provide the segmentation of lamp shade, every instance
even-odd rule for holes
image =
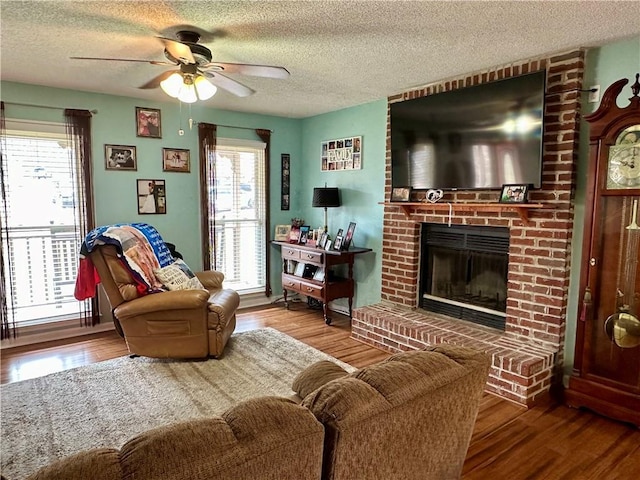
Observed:
[[[341,205],[340,200],[339,189],[336,187],[317,187],[319,188],[314,188],[312,206],[315,207],[338,207]]]

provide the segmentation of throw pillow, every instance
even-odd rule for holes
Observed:
[[[174,263],[162,268],[154,270],[156,276],[168,290],[180,290],[205,289],[203,285],[182,259],[177,259]]]
[[[331,361],[324,360],[311,365],[297,375],[292,384],[292,389],[303,399],[309,394],[330,381],[344,377],[349,374],[343,368]]]

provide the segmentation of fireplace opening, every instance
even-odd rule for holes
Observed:
[[[421,231],[420,307],[424,309],[505,331],[509,240],[509,228],[459,225],[449,226],[438,224],[423,223]]]

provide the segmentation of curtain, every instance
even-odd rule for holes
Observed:
[[[265,253],[265,281],[265,296],[269,297],[272,293],[272,290],[270,280],[270,228],[270,143],[271,131],[264,129],[256,129],[256,133],[262,141],[266,143],[265,156],[265,199],[266,203],[265,208]]]
[[[202,240],[201,244],[203,259],[203,270],[212,270],[211,259],[213,255],[213,269],[217,263],[216,254],[217,250],[215,230],[216,230],[215,217],[213,214],[213,207],[215,200],[215,195],[207,195],[209,185],[215,185],[215,170],[214,166],[217,135],[217,126],[213,124],[203,123],[199,123],[198,127],[199,145],[199,161],[201,201],[202,210],[201,215],[201,230]]]
[[[8,278],[8,273],[11,269],[11,259],[9,255],[5,259],[5,244],[8,248],[8,225],[2,223],[2,216],[0,216],[0,319],[0,338],[5,339],[16,336],[15,319],[13,310],[8,310],[8,297],[11,293],[7,289],[6,279]],[[7,218],[7,208],[5,183],[6,159],[6,131],[5,108],[4,102],[0,102],[0,193],[2,196],[2,203],[5,209],[4,218]]]
[[[78,196],[75,203],[74,210],[75,221],[78,226],[75,240],[79,248],[88,232],[95,227],[92,180],[91,127],[91,120],[92,114],[86,110],[65,109],[64,113],[67,137],[69,144],[74,147],[69,149],[70,170],[75,172]],[[81,324],[85,326],[95,326],[100,320],[97,294],[94,297],[81,302]]]

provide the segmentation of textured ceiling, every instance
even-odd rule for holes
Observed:
[[[301,118],[377,100],[407,89],[454,76],[544,54],[598,46],[640,34],[640,1],[233,1],[23,1],[1,0],[1,80],[164,101],[170,100],[160,89],[140,90],[140,86],[167,68],[144,63],[71,60],[69,56],[84,56],[165,60],[160,36],[174,38],[175,32],[188,25],[203,34],[201,42],[213,51],[214,61],[278,65],[286,67],[292,75],[286,80],[230,75],[258,92],[242,99],[221,90],[205,104],[215,108]],[[631,59],[630,75],[640,68],[640,59]]]

